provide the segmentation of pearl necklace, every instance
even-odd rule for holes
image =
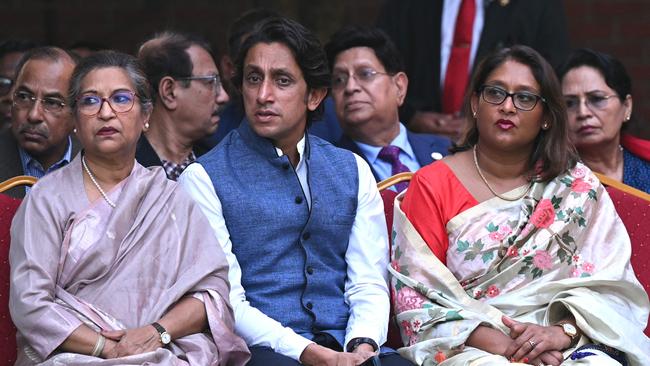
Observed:
[[[110,206],[115,209],[116,205],[112,200],[110,200],[105,192],[100,186],[96,180],[94,176],[88,167],[85,160],[85,156],[82,156],[82,164],[84,168],[84,169],[97,189],[108,204]]]
[[[479,175],[485,184],[492,194],[499,198],[503,200],[510,201],[516,201],[524,197],[529,191],[533,184],[532,180],[527,189],[523,193],[516,197],[510,198],[512,197],[506,197],[497,193],[490,185],[485,177],[482,172],[479,166],[477,156],[477,145],[474,145],[473,150],[473,156],[476,169]]]

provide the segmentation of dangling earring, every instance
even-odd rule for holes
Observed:
[[[545,130],[549,129],[549,127],[550,127],[548,122],[544,122],[542,126],[542,129]]]

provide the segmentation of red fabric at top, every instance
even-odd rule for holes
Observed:
[[[650,140],[646,140],[627,134],[621,134],[621,142],[622,146],[635,155],[647,161],[650,161]]]
[[[446,264],[446,254],[449,243],[446,226],[451,219],[464,211],[479,204],[476,200],[467,190],[448,166],[442,160],[421,168],[412,179],[401,206],[404,213],[439,260]]]

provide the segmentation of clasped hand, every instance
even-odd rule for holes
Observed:
[[[554,366],[562,364],[563,359],[562,350],[566,349],[571,343],[571,339],[557,326],[543,326],[531,323],[521,323],[504,316],[502,319],[503,323],[510,329],[510,336],[512,340],[504,352],[504,356],[512,360],[521,361],[535,365],[541,364]]]
[[[358,347],[354,352],[337,352],[313,343],[307,347],[301,356],[301,362],[306,365],[313,366],[355,366],[360,365],[375,354],[375,353],[370,346],[363,344]]]
[[[102,331],[101,334],[107,338],[106,344],[102,355],[105,359],[122,357],[150,352],[162,347],[159,334],[153,326],[147,324],[147,326],[125,330],[107,331]]]

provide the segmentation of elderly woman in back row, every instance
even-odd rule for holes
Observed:
[[[17,212],[11,230],[12,240],[10,254],[12,284],[10,302],[11,315],[18,330],[18,365],[51,364],[84,365],[244,365],[248,359],[248,351],[243,341],[233,333],[233,314],[228,302],[227,263],[206,219],[199,208],[172,182],[167,180],[163,168],[145,169],[134,161],[136,143],[148,120],[151,109],[150,94],[146,80],[133,57],[115,52],[102,52],[82,60],[73,73],[69,96],[78,138],[85,149],[69,165],[47,176],[36,184]]]
[[[632,119],[633,105],[631,80],[622,63],[609,55],[586,49],[573,51],[559,72],[568,112],[571,139],[576,146],[583,162],[591,169],[650,194],[650,161],[645,160],[621,146],[621,129]]]

